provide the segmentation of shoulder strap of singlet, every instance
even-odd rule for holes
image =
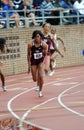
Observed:
[[[35,46],[34,40],[32,43],[32,46]],[[40,45],[42,46],[43,45],[43,41],[42,40]]]
[[[43,41],[42,40],[40,45],[42,46],[43,45]]]
[[[50,38],[50,34],[49,33],[46,37],[44,34],[44,37],[49,38]]]
[[[32,45],[33,47],[35,45],[33,40]]]

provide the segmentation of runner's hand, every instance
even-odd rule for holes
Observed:
[[[62,59],[64,56],[62,53],[61,55]]]
[[[66,47],[64,45],[64,51],[66,51]]]

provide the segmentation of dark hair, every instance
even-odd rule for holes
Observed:
[[[43,39],[44,34],[43,36],[43,33],[39,30],[35,30],[32,35],[32,39],[34,39],[38,33]]]
[[[4,50],[4,46],[6,43],[6,39],[4,38],[0,38],[0,50],[3,51]]]
[[[47,22],[45,22],[42,26],[43,29],[47,23],[48,24],[49,24],[51,28],[51,24]]]
[[[56,29],[55,28],[51,28],[51,31],[55,31],[56,33]]]

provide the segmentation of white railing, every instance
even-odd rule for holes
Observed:
[[[83,18],[84,20],[84,15],[80,15],[78,10],[75,10],[77,13],[76,15],[65,15],[65,13],[68,14],[67,11],[69,12],[69,11],[74,9],[67,9],[69,10],[65,9],[63,9],[59,8],[61,9],[55,8],[57,9],[49,9],[51,10],[43,9],[32,9],[31,11],[35,13],[36,15],[36,12],[41,12],[42,15],[40,16],[35,15],[36,22],[41,23],[43,24],[46,20],[46,19],[50,20],[48,19],[59,19],[59,25],[68,24],[68,20],[66,19],[71,19],[76,18],[77,20],[77,24],[81,23],[80,22],[80,18]],[[24,27],[26,27],[26,21],[27,19],[30,23],[32,20],[31,18],[26,16],[26,12],[29,10],[15,10],[15,12],[24,12],[24,16],[22,18],[20,15],[20,19],[19,17],[20,21],[24,21]],[[5,20],[7,24],[7,28],[11,27],[10,26],[11,21],[15,22],[14,21],[14,18],[9,18],[8,16],[8,12],[11,12],[11,10],[9,11],[2,11],[6,13],[6,18],[0,19],[0,21],[4,21]],[[45,11],[54,11],[52,12],[56,11],[54,12],[59,11],[59,16],[45,16]],[[72,23],[70,24],[73,24],[73,20]],[[65,20],[65,24],[64,21],[63,20]],[[1,10],[0,12],[2,12]]]

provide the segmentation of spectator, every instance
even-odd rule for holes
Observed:
[[[41,4],[42,4],[43,0],[33,0],[33,8],[37,8],[36,9],[40,8]]]
[[[5,20],[3,20],[3,16],[2,16],[2,13],[0,12],[0,29],[5,28],[6,27],[6,21]],[[0,10],[1,11],[1,10]]]
[[[15,9],[19,10],[17,9],[21,8],[19,7],[23,5],[23,0],[14,0],[13,3],[14,10]]]
[[[54,14],[55,16],[59,16],[59,18],[56,20],[58,25],[59,24],[60,24],[60,11],[63,12],[64,10],[65,9],[61,7],[59,3],[61,0],[55,0],[52,2],[56,10],[55,12],[54,10]]]
[[[1,10],[4,6],[5,5],[3,1],[1,0],[0,1],[0,8]]]
[[[41,5],[44,0],[33,0],[33,8],[38,9],[42,8],[41,7]],[[41,16],[41,15],[40,11],[35,11],[35,13],[37,16]]]
[[[2,13],[0,11],[0,30],[1,28],[5,28],[6,24],[5,20],[2,20],[3,16],[2,18]],[[4,3],[2,0],[0,0],[0,10],[1,11],[5,4]]]
[[[41,8],[44,9],[49,9],[46,11],[44,11],[44,15],[47,16],[59,16],[59,11],[57,10],[56,9],[51,0],[44,0],[41,5]],[[45,21],[53,25],[58,25],[60,21],[59,18],[54,18],[56,17],[52,18],[49,18]],[[54,8],[56,10],[53,10]],[[52,10],[50,10],[51,8]]]
[[[16,10],[23,10],[23,11],[20,12],[20,11],[18,12],[20,16],[24,16],[25,14],[24,13],[25,13],[25,11],[26,11],[26,16],[31,17],[33,25],[39,25],[36,23],[36,20],[35,20],[35,14],[31,11],[32,8],[31,8],[31,6],[29,6],[27,0],[22,1],[22,0],[18,0],[18,3],[17,0],[15,0],[13,1],[13,6]],[[28,26],[28,20],[26,20],[27,26]],[[20,3],[20,1],[22,2]],[[15,3],[17,3],[15,4]],[[24,10],[26,10],[24,11]]]
[[[6,21],[2,19],[2,16],[0,14],[0,29],[5,28],[6,28]]]
[[[73,8],[71,1],[72,0],[61,0],[59,3],[61,7],[66,8],[66,9]]]
[[[78,12],[81,17],[79,18],[79,22],[84,22],[84,17],[83,17],[80,15],[84,15],[84,0],[76,0],[73,5],[74,9],[76,9]]]
[[[62,8],[67,9],[67,11],[66,9],[64,15],[67,16],[73,16],[77,15],[77,13],[74,9],[73,7],[72,0],[61,0],[59,3]],[[69,18],[66,19],[69,20],[70,23],[77,23],[77,19],[73,17]]]
[[[44,11],[44,15],[47,16],[52,16],[53,13],[51,13],[53,12],[49,10],[50,9],[54,9],[54,7],[51,1],[52,0],[44,0],[41,5],[41,9],[48,9],[48,10]]]
[[[8,17],[16,19],[15,20],[16,26],[19,27],[20,26],[20,22],[18,13],[15,12],[12,6],[12,1],[10,0],[7,1],[9,2],[5,2],[5,5],[2,9],[2,11],[8,11]],[[6,12],[2,12],[2,17],[5,18],[6,18]]]

